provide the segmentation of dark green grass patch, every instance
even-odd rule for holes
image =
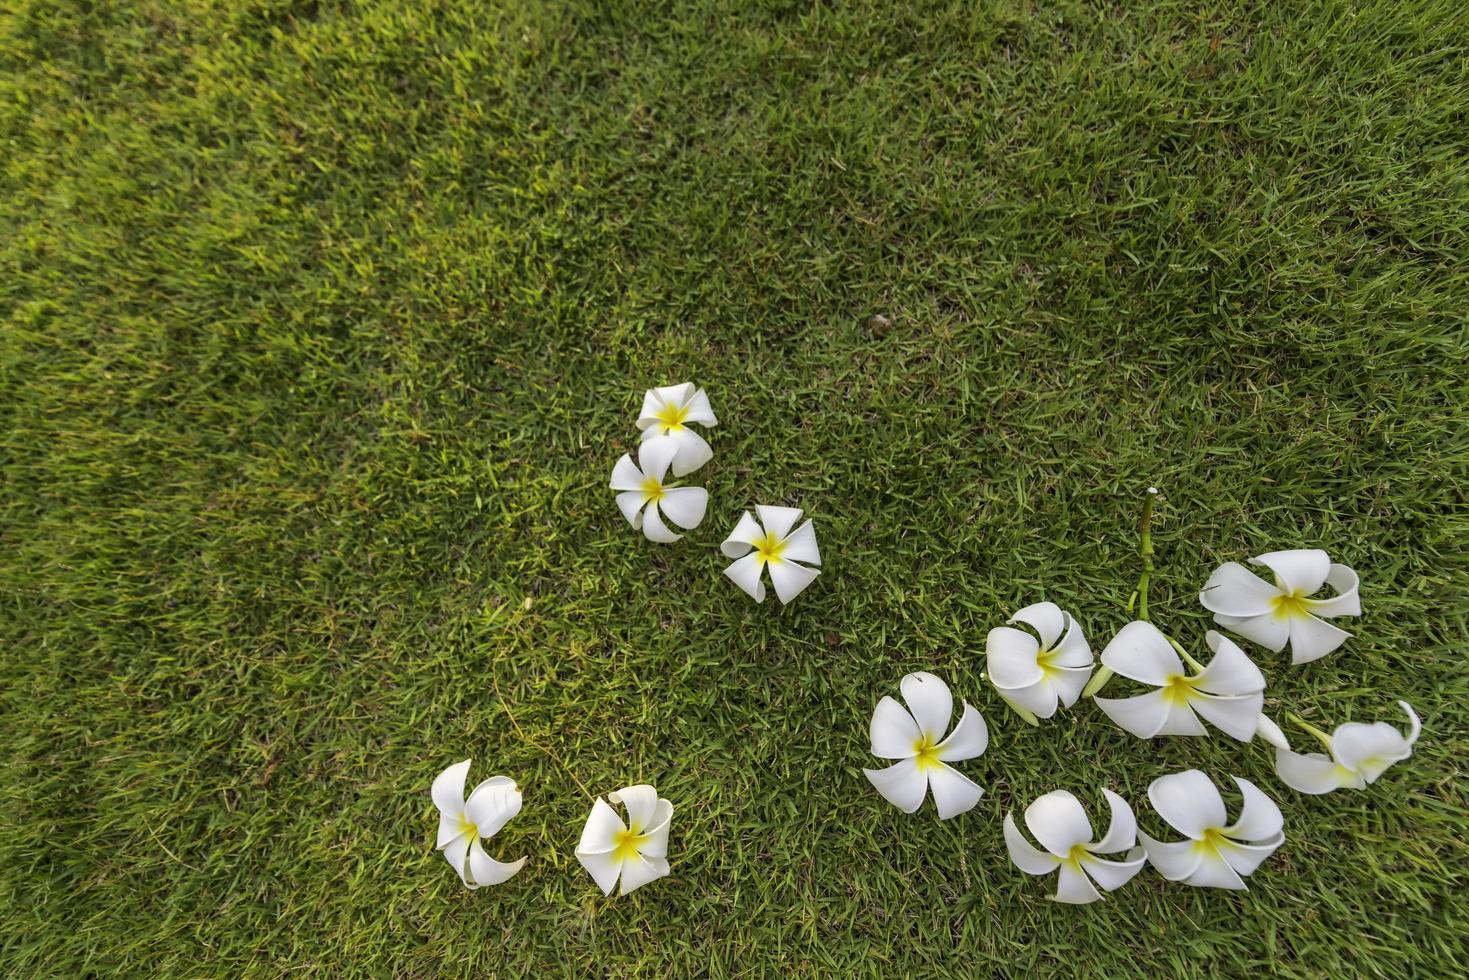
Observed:
[[[589,975],[1226,974],[1426,976],[1458,972],[1466,955],[1464,446],[1469,217],[1469,17],[1455,0],[1348,3],[336,3],[17,0],[0,13],[0,710],[0,968],[8,975]],[[1137,742],[1086,704],[1035,730],[1011,717],[983,679],[983,635],[1020,605],[1046,596],[1076,613],[1098,650],[1128,618],[1140,492],[1161,486],[1153,617],[1198,645],[1208,622],[1194,595],[1215,564],[1278,548],[1320,545],[1361,572],[1365,613],[1342,652],[1301,669],[1251,646],[1270,681],[1268,709],[1324,723],[1395,718],[1401,696],[1425,717],[1419,749],[1367,792],[1306,799],[1275,780],[1266,751],[1221,739]],[[1283,802],[1288,842],[1239,895],[1190,890],[1146,872],[1102,905],[1059,908],[1006,861],[1002,814],[1060,786],[1098,806],[1105,785],[1144,805],[1149,780],[1188,766],[1251,777]],[[933,669],[990,718],[991,750],[966,768],[988,791],[978,808],[950,822],[894,811],[863,780],[871,707],[910,669]],[[718,414],[707,523],[675,547],[651,546],[621,521],[605,484],[647,386],[688,380],[708,386]],[[532,860],[509,885],[468,894],[433,849],[429,780],[461,757],[522,782],[526,806],[492,850]],[[571,857],[589,799],[641,779],[675,802],[671,876],[626,899],[604,900]],[[722,577],[717,542],[754,502],[798,504],[815,517],[827,566],[793,606],[756,606]]]

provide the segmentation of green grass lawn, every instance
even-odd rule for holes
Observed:
[[[1441,976],[1469,958],[1464,512],[1469,245],[1469,7],[1457,0],[1100,3],[506,2],[275,0],[13,0],[0,15],[0,914],[0,971],[9,976],[156,975],[1146,975]],[[1022,604],[1048,597],[1078,615],[1097,651],[1130,618],[1141,494],[1159,485],[1153,618],[1202,650],[1200,586],[1216,564],[1279,548],[1320,545],[1361,572],[1364,614],[1341,652],[1304,668],[1255,647],[1273,717],[1400,722],[1400,696],[1424,716],[1418,751],[1365,792],[1305,798],[1276,780],[1268,751],[1224,738],[1136,741],[1087,701],[1034,730],[1009,713],[984,679],[984,635]],[[1283,804],[1288,843],[1237,893],[1188,889],[1148,870],[1100,905],[1063,907],[1009,864],[999,830],[1004,813],[1051,789],[1122,792],[1156,833],[1147,783],[1188,766],[1251,778]],[[862,777],[872,706],[916,669],[936,671],[990,720],[990,751],[965,767],[988,795],[952,822],[889,807]],[[621,520],[606,484],[648,386],[690,380],[708,387],[717,414],[706,523],[676,546],[651,545]],[[526,805],[490,851],[530,862],[508,885],[469,893],[433,848],[432,777],[461,758],[520,780]],[[672,875],[626,898],[604,899],[572,856],[590,799],[641,780],[673,801]],[[817,521],[825,572],[792,606],[756,605],[723,577],[718,542],[755,502],[800,505]]]

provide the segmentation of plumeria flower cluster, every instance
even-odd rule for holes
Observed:
[[[1111,811],[1110,827],[1100,840],[1094,840],[1091,824],[1080,801],[1067,790],[1055,790],[1036,799],[1024,812],[1025,823],[1042,847],[1034,847],[1019,830],[1011,813],[1004,820],[1004,839],[1013,864],[1028,875],[1044,875],[1059,869],[1055,902],[1087,904],[1103,897],[1096,887],[1109,892],[1122,887],[1149,863],[1165,878],[1194,886],[1244,890],[1243,878],[1254,872],[1284,841],[1283,818],[1277,805],[1247,779],[1233,777],[1245,801],[1237,819],[1228,823],[1224,801],[1216,785],[1197,769],[1160,777],[1149,786],[1148,797],[1158,815],[1187,839],[1180,842],[1162,842],[1139,830],[1130,804],[1115,792],[1102,789]],[[1126,852],[1120,860],[1107,860],[1097,855]]]
[[[631,526],[656,543],[673,543],[683,536],[669,525],[691,531],[705,519],[709,496],[704,488],[679,486],[668,479],[688,476],[713,458],[712,448],[693,426],[713,426],[718,423],[706,392],[690,382],[646,390],[636,425],[642,431],[638,459],[626,453],[615,464],[610,481],[620,511]],[[767,573],[782,605],[790,602],[817,578],[821,559],[812,519],[799,523],[803,510],[791,507],[756,505],[754,515],[746,511],[720,547],[724,554],[735,561],[725,569],[725,575],[760,604],[767,594],[764,579]]]
[[[669,874],[668,845],[673,803],[658,796],[653,786],[639,783],[608,794],[607,799],[626,808],[626,823],[602,797],[595,798],[574,855],[606,896],[619,885],[622,896]],[[481,843],[497,834],[521,809],[522,795],[513,779],[496,775],[477,785],[466,800],[462,791],[472,760],[466,759],[445,769],[432,783],[431,798],[441,814],[436,845],[467,887],[472,889],[506,882],[524,866],[526,858],[503,864],[489,856]]]
[[[671,523],[690,531],[702,523],[708,503],[708,491],[699,487],[679,487],[667,481],[670,469],[675,477],[687,476],[712,459],[712,449],[690,424],[709,426],[718,424],[706,393],[690,383],[651,389],[646,393],[637,424],[642,433],[637,463],[626,453],[616,463],[610,481],[620,511],[634,529],[641,530],[650,541],[672,544],[683,536],[667,526]]]

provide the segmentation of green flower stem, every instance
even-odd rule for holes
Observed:
[[[1164,634],[1165,637],[1175,650],[1194,671],[1200,673],[1205,669],[1204,665],[1191,656],[1186,649],[1170,636]]]
[[[1289,719],[1318,739],[1326,749],[1328,754],[1332,753],[1333,746],[1331,736],[1320,729],[1310,724],[1294,713],[1286,713]]]
[[[1149,622],[1148,605],[1148,592],[1152,575],[1155,569],[1153,560],[1154,552],[1151,536],[1151,524],[1154,502],[1157,492],[1155,488],[1149,487],[1145,498],[1139,526],[1140,536],[1139,554],[1142,560],[1143,570],[1133,597],[1137,603],[1137,619]],[[1095,697],[1115,674],[1104,664],[1094,675],[1083,690],[1082,697]],[[1130,600],[1128,608],[1130,613],[1133,604]]]

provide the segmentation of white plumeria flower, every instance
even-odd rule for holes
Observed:
[[[1019,610],[1009,622],[1023,622],[1034,629],[1039,639],[1027,632],[1009,626],[995,628],[988,633],[986,647],[989,679],[1003,699],[1011,705],[1038,718],[1052,718],[1059,704],[1069,708],[1077,701],[1092,672],[1094,659],[1079,623],[1052,602],[1039,602]]]
[[[756,505],[758,520],[746,510],[735,527],[720,547],[726,557],[739,559],[725,569],[723,573],[759,603],[764,601],[766,592],[761,573],[767,567],[777,595],[783,604],[790,602],[818,576],[820,570],[807,566],[819,566],[821,562],[813,521],[809,519],[793,530],[803,511],[799,508]]]
[[[1409,718],[1410,731],[1405,737],[1400,731],[1384,722],[1342,724],[1329,736],[1319,730],[1311,729],[1328,748],[1330,756],[1319,753],[1299,754],[1286,747],[1277,748],[1276,772],[1283,782],[1302,793],[1321,795],[1340,788],[1363,789],[1376,780],[1394,763],[1409,757],[1421,731],[1420,719],[1406,701],[1398,701]]]
[[[902,677],[900,688],[908,710],[886,695],[877,704],[870,726],[871,753],[881,758],[903,760],[882,770],[863,769],[865,775],[883,797],[906,813],[917,812],[931,788],[938,816],[945,820],[972,809],[983,795],[983,789],[947,763],[971,759],[983,754],[988,744],[987,724],[979,711],[964,701],[960,722],[945,739],[954,703],[948,686],[939,678],[928,672],[915,672]]]
[[[644,441],[663,436],[670,437],[677,449],[671,465],[675,476],[684,476],[700,468],[712,458],[712,448],[689,424],[696,423],[706,426],[718,425],[707,395],[692,382],[650,389],[645,393],[642,408],[636,423]]]
[[[597,797],[574,854],[606,896],[621,881],[620,894],[625,895],[646,884],[671,873],[666,856],[673,805],[668,800],[659,798],[651,785],[641,784],[627,787],[608,795],[608,799],[627,808],[628,821],[626,825],[609,804]]]
[[[683,536],[670,530],[662,517],[685,529],[696,528],[704,517],[708,500],[707,490],[697,487],[669,487],[664,482],[669,466],[678,449],[671,439],[659,437],[644,442],[639,450],[639,465],[633,462],[630,454],[624,454],[615,465],[609,486],[617,491],[617,504],[623,515],[635,529],[641,529],[649,540],[660,543],[670,543],[678,540]]]
[[[1238,820],[1228,825],[1225,804],[1217,786],[1201,771],[1192,769],[1154,779],[1148,790],[1149,799],[1160,816],[1189,839],[1181,842],[1161,842],[1140,831],[1139,836],[1149,861],[1165,878],[1194,886],[1246,890],[1242,877],[1249,875],[1284,842],[1283,819],[1279,806],[1249,780],[1232,776],[1244,798]]]
[[[1011,813],[1007,813],[1002,827],[1011,862],[1028,875],[1045,875],[1059,868],[1056,894],[1049,897],[1061,903],[1084,904],[1102,899],[1092,881],[1107,891],[1114,891],[1132,879],[1146,862],[1142,849],[1135,847],[1137,828],[1134,814],[1125,800],[1113,791],[1103,789],[1111,811],[1110,826],[1101,841],[1094,841],[1092,826],[1081,803],[1069,791],[1057,790],[1039,797],[1024,812],[1025,824],[1045,850],[1034,847],[1019,831]],[[1121,861],[1106,860],[1096,855],[1129,851]]]
[[[514,780],[504,776],[494,776],[477,784],[466,802],[463,791],[471,760],[467,759],[446,769],[432,782],[431,797],[441,813],[436,846],[470,889],[504,882],[518,872],[525,863],[525,857],[508,864],[491,859],[483,848],[482,839],[490,839],[521,810],[522,796]]]
[[[1258,668],[1236,644],[1214,631],[1207,633],[1206,642],[1215,655],[1210,664],[1191,677],[1166,637],[1148,621],[1135,621],[1124,626],[1101,654],[1102,663],[1114,672],[1159,689],[1142,695],[1121,699],[1094,698],[1097,704],[1118,726],[1139,737],[1149,739],[1160,735],[1207,736],[1199,716],[1238,740],[1248,742],[1256,732],[1262,714],[1265,680]]]
[[[1351,634],[1323,621],[1320,617],[1361,616],[1358,575],[1348,566],[1331,562],[1327,553],[1317,548],[1271,552],[1249,560],[1270,569],[1276,581],[1271,585],[1237,562],[1228,562],[1213,571],[1199,597],[1205,608],[1213,612],[1216,623],[1277,653],[1290,643],[1293,665],[1317,660],[1338,648]],[[1329,598],[1309,598],[1327,584],[1338,592]]]

